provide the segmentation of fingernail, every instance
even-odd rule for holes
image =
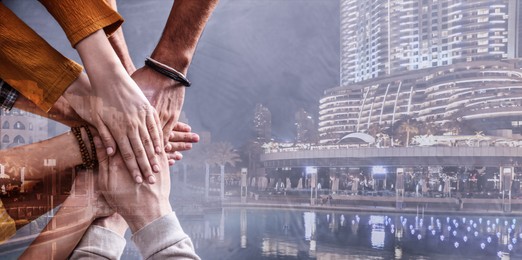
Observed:
[[[165,146],[165,151],[167,151],[167,152],[171,150],[171,144],[170,143]]]
[[[150,184],[154,184],[156,182],[156,178],[152,175],[148,177],[148,181]]]
[[[114,149],[111,147],[109,147],[105,150],[107,150],[107,154],[110,155],[112,155],[114,153]]]
[[[157,154],[161,153],[161,149],[158,145],[155,149]]]
[[[141,184],[143,181],[142,177],[140,176],[136,176],[135,179],[136,182]]]
[[[159,172],[160,170],[158,165],[153,165],[153,169],[155,172]]]
[[[170,166],[174,165],[175,164],[175,160],[168,160]]]

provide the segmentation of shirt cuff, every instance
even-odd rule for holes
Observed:
[[[185,234],[176,216],[175,211],[152,222],[133,234],[132,240],[136,245],[145,259],[169,257],[177,257],[185,259],[199,259],[195,252],[191,241],[187,234]]]
[[[17,91],[9,85],[2,80],[0,78],[0,109],[4,109],[6,111],[10,111],[14,105],[15,102],[19,95],[19,92]]]
[[[71,255],[70,259],[91,259],[95,258],[108,259],[119,259],[123,253],[126,243],[125,239],[116,233],[106,228],[96,225],[91,225],[84,235],[84,236]]]

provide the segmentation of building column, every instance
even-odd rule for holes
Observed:
[[[396,209],[401,209],[403,208],[404,196],[404,168],[397,168],[396,173],[396,182],[395,186],[396,194]]]
[[[500,190],[502,194],[503,211],[506,212],[511,212],[511,194],[513,181],[514,171],[514,167],[510,166],[504,167],[506,166],[501,166],[500,169]]]

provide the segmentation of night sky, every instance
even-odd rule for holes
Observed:
[[[272,111],[272,136],[278,140],[294,140],[294,114],[301,106],[317,116],[318,101],[324,90],[339,85],[339,0],[221,0],[206,28],[199,45],[188,75],[193,84],[187,91],[184,110],[194,131],[211,131],[214,141],[229,141],[237,145],[241,144],[250,136],[255,104],[260,102]],[[135,63],[139,68],[157,43],[170,9],[172,1],[160,0],[119,0],[119,10],[125,19],[124,32]],[[69,57],[79,61],[78,56],[69,44],[59,27],[36,0],[11,1],[3,1],[17,14],[56,48]]]

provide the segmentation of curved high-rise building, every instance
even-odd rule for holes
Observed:
[[[462,62],[519,57],[519,46],[517,26],[521,4],[516,0],[365,0],[341,0],[341,86],[399,72],[442,66]]]
[[[410,72],[399,73],[342,87],[327,90],[320,102],[319,128],[321,143],[335,143],[347,134],[355,132],[367,132],[372,125],[377,125],[383,128],[390,127],[400,119],[405,118],[414,118],[418,121],[428,122],[440,127],[447,123],[458,121],[465,122],[469,129],[473,129],[491,134],[498,134],[499,130],[509,129],[515,135],[522,133],[522,72],[520,65],[515,59],[504,61],[478,61],[462,63]]]
[[[519,133],[518,124],[522,125],[520,102],[521,71],[518,62],[522,53],[521,26],[522,3],[516,0],[405,0],[341,0],[341,87],[327,90],[320,102],[319,128],[321,143],[337,142],[345,135],[354,132],[366,132],[373,123],[385,128],[390,127],[400,119],[406,117],[438,125],[457,120],[464,121],[473,129],[489,132],[504,129]]]

